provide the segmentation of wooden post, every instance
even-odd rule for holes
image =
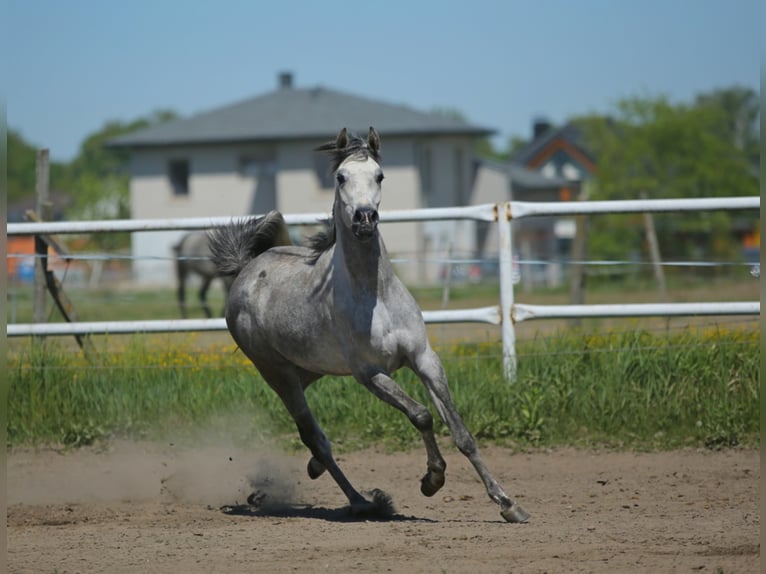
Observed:
[[[662,265],[661,257],[652,215],[652,214],[646,211],[643,215],[645,228],[645,232],[651,260],[653,265],[655,278],[656,278],[662,302],[668,302],[668,296],[664,272]],[[647,199],[649,195],[643,190],[640,195],[642,199]]]
[[[64,292],[62,285],[48,265],[48,254],[50,249],[65,259],[68,265],[71,259],[69,252],[55,237],[41,234],[35,236],[36,251],[44,274],[46,287],[62,315],[67,322],[78,322],[77,316],[73,305]],[[75,335],[75,339],[88,359],[94,355],[94,349],[88,335]],[[36,222],[43,221],[34,211],[27,211],[25,218],[30,221]],[[47,219],[52,219],[51,215],[47,214]]]
[[[33,320],[36,324],[46,322],[46,279],[43,254],[47,253],[48,245],[39,237],[35,237],[35,264],[34,283]],[[36,212],[43,220],[46,216],[50,202],[49,183],[49,149],[38,149],[36,157],[36,182],[35,186],[36,200]]]

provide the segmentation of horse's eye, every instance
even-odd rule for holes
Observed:
[[[336,174],[336,179],[339,185],[343,185],[346,181],[346,177],[340,172]]]
[[[379,173],[375,176],[375,180],[377,184],[381,184],[382,180],[383,182],[384,176],[382,172],[380,173]]]

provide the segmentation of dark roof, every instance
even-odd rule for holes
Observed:
[[[589,159],[592,163],[596,163],[594,156],[587,148],[585,144],[585,137],[582,129],[573,123],[569,122],[560,127],[549,129],[524,147],[512,157],[512,161],[518,163],[525,165],[529,165],[534,159],[552,143],[556,140],[560,138],[566,141],[574,146]]]
[[[493,134],[494,129],[472,125],[444,114],[422,112],[403,105],[391,104],[337,91],[322,87],[302,89],[290,87],[284,87],[244,101],[114,138],[107,143],[111,146],[140,147],[185,144],[201,144],[252,141],[266,141],[332,137],[343,127],[364,134],[372,125],[385,137],[400,135],[466,135],[481,137]]]

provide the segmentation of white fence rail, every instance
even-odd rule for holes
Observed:
[[[545,215],[577,215],[615,213],[669,212],[760,209],[760,196],[716,198],[564,202],[511,202],[464,207],[387,211],[380,214],[381,221],[396,222],[463,219],[496,222],[499,231],[500,305],[481,308],[422,312],[426,323],[478,322],[501,325],[505,376],[510,379],[515,378],[516,364],[514,323],[530,319],[635,316],[726,315],[760,315],[760,301],[736,303],[633,304],[625,305],[564,305],[536,306],[515,303],[512,276],[512,241],[511,224],[513,219]],[[7,324],[7,336],[82,335],[91,334],[226,330],[224,319],[197,319],[190,320],[116,321],[103,322]],[[70,234],[105,232],[130,232],[209,228],[229,224],[231,217],[206,218],[20,223],[7,224],[7,235]],[[326,214],[285,214],[287,224],[316,224]]]

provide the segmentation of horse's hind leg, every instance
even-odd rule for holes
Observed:
[[[207,302],[206,296],[213,279],[213,277],[204,276],[198,293],[199,302],[207,318],[212,318],[212,312]]]
[[[479,453],[475,440],[464,424],[452,401],[447,383],[446,376],[438,356],[429,347],[416,361],[413,368],[425,385],[439,414],[448,426],[457,448],[470,460],[483,482],[490,498],[500,505],[503,518],[509,522],[518,522],[523,523],[528,521],[529,515],[522,507],[511,499],[490,473]]]
[[[444,485],[446,464],[439,450],[433,431],[433,419],[428,409],[407,395],[405,391],[392,379],[384,373],[379,372],[369,376],[356,376],[358,380],[377,397],[405,414],[411,422],[421,433],[427,453],[427,471],[421,480],[421,492],[426,496],[433,496]]]
[[[178,283],[177,290],[177,298],[182,319],[187,317],[185,297],[186,289],[185,290],[186,276],[186,270],[181,261],[177,261],[177,268]]]

